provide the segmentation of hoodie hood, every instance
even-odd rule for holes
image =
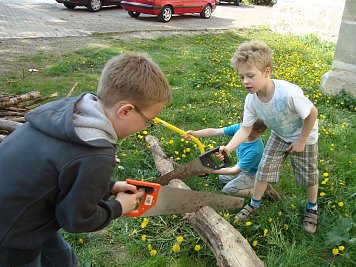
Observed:
[[[115,131],[111,123],[105,115],[103,108],[97,96],[89,93],[85,93],[77,97],[72,97],[51,102],[41,106],[26,114],[25,118],[32,126],[45,134],[61,140],[73,142],[98,147],[108,147],[116,144],[117,138]]]

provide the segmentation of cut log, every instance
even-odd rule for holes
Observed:
[[[259,259],[248,242],[232,225],[219,215],[216,211],[209,207],[204,207],[197,211],[197,212],[186,214],[185,217],[189,223],[212,251],[217,261],[217,266],[228,267],[259,267],[264,266],[263,262]],[[165,174],[173,170],[173,166],[170,160],[166,156],[157,138],[148,134],[146,137],[146,142],[148,142],[155,162],[156,167],[160,175]],[[190,189],[183,181],[175,179],[169,182],[169,186],[180,188]]]
[[[0,128],[1,130],[5,130],[11,132],[12,132],[20,126],[23,124],[21,123],[19,123],[14,121],[2,119],[0,119]]]
[[[32,92],[30,92],[22,95],[11,97],[6,101],[4,101],[0,102],[0,108],[4,108],[8,107],[15,106],[19,103],[24,102],[30,100],[36,99],[36,98],[40,97],[40,93],[36,91]]]

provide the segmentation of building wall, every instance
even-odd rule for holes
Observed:
[[[299,35],[316,34],[322,41],[337,42],[341,21],[346,0],[278,0],[272,9],[272,13],[270,21],[270,26],[271,30],[281,33],[289,33]]]

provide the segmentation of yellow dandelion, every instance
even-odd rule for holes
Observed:
[[[147,247],[148,250],[151,251],[153,250],[153,248],[151,244],[148,244]]]
[[[329,173],[328,172],[324,172],[323,175],[325,178],[328,177],[329,177]]]
[[[252,222],[250,221],[248,221],[244,224],[247,226],[251,226],[252,224]]]
[[[148,133],[145,129],[142,133],[145,135],[149,134]]]
[[[272,223],[273,220],[270,216],[268,219],[268,222]]]
[[[174,244],[176,245],[173,245],[172,249],[175,253],[180,251],[180,249],[181,249],[179,244]]]
[[[252,242],[252,246],[255,247],[257,246],[258,242],[259,241],[255,240]]]
[[[163,141],[166,139],[163,137],[161,137],[160,140]]]
[[[184,239],[184,237],[182,236],[178,236],[176,239],[178,243],[182,243]]]
[[[145,242],[147,240],[147,236],[146,235],[142,235],[141,238],[141,240]]]
[[[327,194],[324,192],[320,192],[319,196],[320,195],[322,197],[323,197]]]
[[[295,209],[297,207],[293,204],[292,204],[289,206],[293,209]]]
[[[188,154],[191,150],[189,147],[185,149],[185,150]]]
[[[342,202],[338,202],[338,206],[341,207],[345,206],[344,205],[344,203]]]
[[[147,218],[144,218],[141,224],[141,228],[145,228],[147,225],[149,221]]]
[[[121,155],[122,157],[126,157],[128,155],[126,153],[122,153]]]
[[[196,246],[195,244],[194,250],[196,251],[200,251],[201,249],[201,247],[198,243]]]
[[[131,234],[134,235],[138,232],[137,231],[135,228],[134,230],[132,230]]]
[[[78,241],[79,245],[83,245],[84,243],[84,239],[80,237]]]
[[[338,247],[339,251],[344,251],[345,247],[341,245],[339,246]]]
[[[282,214],[282,211],[279,211],[278,214],[278,216],[282,216],[283,212]]]
[[[339,249],[337,248],[333,248],[332,251],[333,256],[334,255],[338,255],[339,253]]]
[[[156,256],[157,252],[156,250],[151,250],[150,253],[151,256]]]
[[[268,229],[265,228],[263,232],[263,236],[266,237],[268,233]]]
[[[140,139],[143,139],[143,136],[139,134],[137,137]]]

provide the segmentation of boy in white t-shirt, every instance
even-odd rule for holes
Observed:
[[[295,177],[297,183],[306,186],[307,197],[308,201],[303,222],[304,229],[307,233],[314,234],[317,228],[317,213],[318,171],[317,167],[318,147],[317,143],[318,139],[317,109],[309,99],[305,97],[301,88],[296,85],[286,81],[271,79],[272,67],[272,50],[266,43],[255,41],[251,41],[241,44],[231,60],[232,64],[238,71],[242,84],[249,93],[246,97],[244,108],[244,119],[240,129],[226,146],[221,146],[220,151],[229,154],[241,144],[251,132],[253,124],[257,119],[261,119],[272,132],[266,145],[255,179],[254,192],[250,203],[245,206],[236,216],[237,219],[246,219],[260,207],[260,203],[268,182],[274,183],[279,181],[279,174],[288,155],[290,157]]]

